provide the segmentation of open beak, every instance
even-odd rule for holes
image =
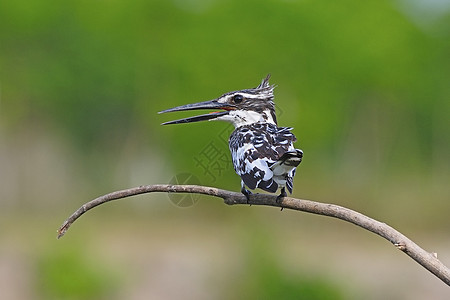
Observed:
[[[234,110],[234,107],[224,103],[220,103],[216,100],[206,101],[197,103],[184,105],[172,108],[158,112],[159,114],[164,113],[171,112],[192,110],[211,109],[215,110],[220,109],[224,111],[213,112],[206,114],[196,116],[167,122],[160,124],[163,125],[175,124],[188,123],[208,120],[212,120],[224,115],[228,114],[230,110]]]

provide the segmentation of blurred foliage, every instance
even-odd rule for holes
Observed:
[[[177,174],[192,173],[203,184],[239,190],[239,180],[230,163],[227,139],[232,125],[217,122],[161,127],[160,123],[193,113],[158,115],[158,111],[178,105],[211,99],[228,91],[256,86],[267,73],[272,73],[271,83],[277,84],[275,96],[281,126],[292,126],[298,139],[297,146],[305,151],[305,159],[297,174],[295,194],[301,190],[301,196],[317,199],[339,196],[336,201],[358,203],[355,209],[367,208],[398,216],[406,204],[410,211],[440,223],[448,223],[448,217],[424,208],[419,199],[431,197],[438,212],[450,209],[448,182],[450,178],[450,100],[450,57],[450,9],[447,5],[420,15],[422,9],[436,4],[407,4],[403,1],[279,1],[194,0],[182,1],[116,1],[112,3],[78,1],[65,3],[32,0],[27,3],[4,1],[0,2],[0,73],[1,83],[0,128],[17,139],[41,139],[42,132],[63,137],[71,151],[68,157],[63,157],[65,170],[77,170],[74,175],[85,190],[108,191],[112,186],[171,181]],[[46,167],[35,172],[52,174]],[[355,201],[364,196],[365,202]],[[12,165],[9,172],[18,169]]]
[[[267,73],[272,73],[271,83],[277,84],[275,96],[281,126],[292,126],[305,157],[296,177],[294,196],[347,205],[394,224],[404,221],[408,229],[441,226],[448,229],[450,162],[450,6],[441,1],[369,0],[277,1],[198,0],[146,1],[64,1],[46,0],[11,1],[0,1],[0,156],[0,204],[2,213],[7,214],[10,208],[26,209],[34,213],[53,213],[59,208],[88,197],[131,184],[150,184],[179,179],[176,175],[191,173],[203,184],[239,190],[239,180],[230,163],[227,140],[231,125],[211,123],[161,127],[160,123],[190,114],[157,115],[158,111],[174,106],[215,98],[225,92],[256,86]],[[45,298],[99,298],[108,296],[107,289],[114,281],[106,270],[94,268],[84,261],[85,254],[80,249],[42,257],[37,270]],[[273,255],[260,250],[266,247],[257,241],[249,242],[248,248],[255,252],[248,256],[249,271],[246,277],[252,279],[251,293],[281,297],[308,295],[310,299],[340,298],[342,292],[327,278],[298,274],[288,277]],[[223,212],[207,205],[196,207],[214,220]],[[158,215],[164,208],[152,207],[153,213]],[[149,213],[139,207],[134,211]]]
[[[311,300],[340,299],[345,299],[343,291],[332,280],[319,275],[303,273],[298,270],[294,271],[282,266],[279,261],[280,257],[276,245],[265,231],[250,230],[251,234],[243,241],[246,245],[247,253],[244,253],[246,265],[244,266],[245,270],[243,277],[247,279],[239,284],[235,291],[235,295],[231,298],[260,299],[307,299]]]
[[[98,261],[90,261],[90,256],[80,249],[59,249],[62,251],[55,251],[51,253],[46,253],[42,255],[38,259],[36,271],[37,285],[36,289],[43,299],[109,299],[118,291],[118,276],[107,267]]]
[[[167,117],[156,116],[156,112],[170,106],[212,98],[230,90],[256,86],[265,74],[271,72],[275,83],[281,84],[277,91],[277,103],[286,113],[279,123],[294,125],[301,142],[311,149],[327,149],[331,156],[341,142],[343,129],[351,126],[352,117],[364,103],[376,103],[375,109],[381,114],[397,107],[406,113],[403,119],[392,118],[389,129],[402,125],[413,129],[415,136],[406,129],[395,133],[394,138],[404,135],[417,141],[418,148],[411,151],[401,148],[398,152],[416,154],[428,164],[432,158],[433,136],[443,134],[444,127],[434,123],[435,116],[439,119],[441,109],[448,109],[450,68],[448,35],[434,36],[422,31],[390,1],[367,1],[363,3],[353,0],[336,3],[332,1],[191,1],[140,1],[107,3],[78,1],[61,4],[50,1],[32,1],[25,6],[21,2],[7,1],[0,4],[2,95],[3,116],[12,127],[36,118],[55,124],[72,137],[75,145],[83,149],[108,147],[122,139],[138,126],[147,128],[149,142],[162,142],[171,154],[176,154],[180,143],[192,154],[192,146],[204,143],[218,127],[213,127],[196,137],[196,143],[187,143],[194,127],[160,130],[157,125]],[[184,164],[182,157],[175,163]]]

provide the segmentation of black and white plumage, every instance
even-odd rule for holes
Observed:
[[[167,122],[162,125],[185,123],[207,120],[219,120],[231,122],[235,128],[229,139],[229,146],[235,171],[241,178],[241,191],[249,198],[250,193],[245,187],[252,189],[259,188],[268,192],[274,193],[281,189],[280,198],[286,196],[286,188],[291,194],[293,187],[293,178],[297,167],[302,160],[303,154],[302,150],[296,149],[293,144],[296,138],[289,127],[278,127],[276,118],[273,92],[274,86],[269,84],[270,74],[255,88],[229,92],[214,100],[181,106],[166,110],[160,113],[176,111],[204,109],[222,109],[223,111]]]
[[[303,152],[294,148],[293,144],[296,140],[295,136],[289,131],[293,128],[283,127],[279,127],[270,123],[255,123],[236,128],[229,138],[229,145],[235,170],[242,180],[242,188],[248,187],[251,189],[259,188],[268,192],[274,193],[280,188],[286,187],[291,194],[293,186],[293,177],[295,174],[295,169],[301,161]]]

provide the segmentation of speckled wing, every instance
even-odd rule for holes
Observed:
[[[274,193],[279,187],[277,182],[275,182],[272,167],[286,152],[294,150],[293,144],[296,140],[295,136],[289,131],[293,128],[281,127],[268,123],[257,123],[240,127],[235,130],[230,137],[229,146],[231,151],[234,168],[236,172],[250,189],[260,188],[266,191]],[[292,191],[292,177],[290,183]]]

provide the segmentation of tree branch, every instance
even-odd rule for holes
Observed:
[[[262,205],[279,207],[337,218],[354,224],[372,232],[388,240],[398,249],[402,251],[445,283],[450,286],[450,270],[438,259],[436,254],[427,252],[401,233],[386,224],[370,218],[362,214],[347,208],[336,205],[287,197],[283,198],[282,203],[277,203],[275,195],[261,194],[251,194],[249,203],[243,194],[211,187],[191,185],[177,185],[160,184],[154,185],[141,186],[114,192],[101,196],[84,204],[67,219],[58,230],[58,238],[62,237],[73,223],[82,215],[89,210],[97,206],[110,201],[146,193],[157,192],[180,193],[192,193],[208,195],[222,198],[227,205],[243,204]]]

